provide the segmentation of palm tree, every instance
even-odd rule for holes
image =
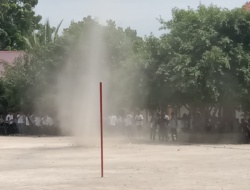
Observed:
[[[33,31],[32,36],[28,38],[25,38],[25,40],[27,44],[30,49],[34,49],[35,47],[40,46],[46,45],[49,43],[56,43],[56,41],[59,35],[58,36],[58,32],[63,21],[62,19],[61,21],[55,29],[55,27],[51,27],[48,18],[45,22],[44,27],[37,31]]]

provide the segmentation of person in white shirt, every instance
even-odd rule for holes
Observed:
[[[41,124],[43,127],[47,127],[48,126],[47,121],[47,117],[45,116],[41,118]]]
[[[22,136],[25,132],[25,128],[24,130],[25,124],[25,117],[22,113],[18,113],[17,116],[17,127],[19,131],[19,132]]]
[[[30,134],[31,130],[30,127],[30,119],[28,114],[26,114],[25,117],[25,130],[27,134]]]
[[[10,134],[14,134],[14,116],[12,112],[9,112],[6,117],[5,121],[7,129],[7,133]]]
[[[164,135],[167,142],[168,140],[169,126],[169,122],[170,120],[169,116],[165,113],[163,114],[165,114],[164,118],[165,126],[165,132]]]
[[[36,114],[34,122],[36,127],[41,127],[42,121],[41,122],[41,117],[37,115]]]
[[[144,119],[141,113],[140,112],[135,116],[135,120],[137,131],[137,136],[140,137],[141,137],[142,134],[143,120]]]
[[[48,117],[47,115],[46,120],[48,126],[53,126],[54,125],[54,121],[49,115]]]
[[[12,113],[10,111],[6,117],[5,121],[7,122],[5,123],[12,124],[13,124],[14,120],[14,117]]]
[[[117,118],[115,115],[112,115],[110,120],[110,124],[113,128],[114,127],[116,126]]]
[[[158,124],[159,122],[159,140],[163,141],[166,140],[167,142],[168,138],[168,125],[169,119],[168,115],[164,112],[162,113],[160,113],[160,118]]]
[[[126,132],[129,137],[132,137],[133,133],[132,127],[133,117],[129,112],[126,116],[125,121]]]
[[[47,135],[48,134],[52,134],[54,129],[53,128],[54,122],[52,118],[50,116],[46,115],[47,116],[43,117],[42,122],[42,124]]]

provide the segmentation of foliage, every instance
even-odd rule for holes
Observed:
[[[144,43],[142,38],[138,37],[136,31],[129,28],[124,29],[116,26],[115,22],[111,20],[107,20],[107,26],[102,26],[95,20],[89,16],[80,21],[71,23],[70,27],[64,30],[63,35],[60,42],[69,56],[71,64],[72,70],[79,71],[73,68],[79,68],[79,64],[84,64],[84,60],[88,59],[91,49],[95,40],[91,35],[97,32],[100,33],[103,38],[100,45],[105,51],[100,60],[106,68],[102,71],[108,74],[107,80],[110,85],[109,88],[111,93],[109,97],[112,98],[113,106],[131,109],[135,109],[138,107],[143,107],[142,92],[142,82],[143,74],[141,71],[142,65],[142,58],[139,52]]]
[[[54,97],[44,94],[45,91],[53,95],[56,91],[55,87],[57,77],[69,61],[74,72],[78,72],[79,64],[86,64],[82,61],[89,55],[91,46],[90,42],[93,36],[92,31],[101,33],[103,37],[102,45],[106,52],[100,58],[107,73],[112,96],[112,100],[115,106],[128,109],[147,109],[154,110],[160,107],[165,107],[170,104],[177,106],[187,106],[193,109],[199,109],[204,117],[208,115],[211,108],[216,106],[231,109],[237,107],[241,104],[246,111],[250,109],[250,45],[250,21],[250,12],[240,8],[232,10],[223,9],[213,6],[208,7],[200,5],[197,10],[189,9],[173,9],[173,18],[169,21],[160,20],[163,29],[167,30],[165,34],[159,37],[151,35],[144,38],[138,37],[136,31],[129,28],[124,29],[117,26],[114,21],[108,20],[106,26],[101,25],[95,20],[89,16],[78,22],[72,22],[70,26],[64,30],[62,36],[57,35],[61,22],[56,29],[50,26],[48,21],[38,31],[34,32],[34,28],[30,27],[22,36],[26,36],[30,49],[23,59],[18,60],[14,68],[7,67],[3,83],[5,98],[10,108],[18,104],[18,108],[33,107],[40,101],[45,102],[52,106]],[[15,45],[11,45],[11,49],[17,49]],[[32,1],[34,6],[36,1]],[[86,74],[89,70],[85,69]]]
[[[206,105],[211,105],[229,103],[239,103],[242,93],[246,92],[249,93],[247,88],[249,75],[249,38],[247,34],[249,32],[249,25],[250,13],[242,9],[227,10],[212,6],[206,7],[202,5],[196,10],[189,9],[187,10],[173,9],[173,20],[166,22],[161,19],[162,28],[170,30],[170,33],[166,34],[161,37],[163,47],[168,53],[169,61],[159,67],[158,72],[162,74],[167,82],[177,91],[191,97],[191,99],[186,99],[185,103],[189,104]]]
[[[27,38],[25,37],[26,44],[28,45],[29,49],[33,49],[38,47],[36,46],[45,46],[50,43],[56,43],[57,40],[59,36],[58,33],[61,25],[63,21],[63,20],[60,22],[56,28],[55,27],[51,27],[48,19],[47,19],[44,25],[38,30],[33,31],[32,35],[31,36]]]
[[[30,36],[35,29],[39,29],[39,23],[41,19],[41,16],[36,16],[33,9],[37,4],[39,0],[0,0],[0,40],[1,38],[0,46],[0,50],[22,50],[26,49],[26,44],[24,38]]]
[[[8,103],[8,107],[12,109],[18,110],[22,109],[28,111],[34,110],[38,104],[42,105],[40,101],[45,101],[46,105],[50,105],[47,108],[52,109],[54,100],[43,100],[47,94],[54,94],[56,90],[55,86],[57,78],[57,71],[59,70],[61,62],[63,58],[63,54],[57,46],[53,44],[51,44],[44,47],[40,47],[29,52],[26,52],[26,54],[15,62],[15,66],[5,65],[5,71],[3,80],[5,91],[6,89],[5,96]]]

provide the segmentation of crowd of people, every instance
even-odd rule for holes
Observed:
[[[17,135],[15,134],[22,135],[35,135],[46,134],[51,135],[56,134],[56,130],[54,119],[48,115],[34,114],[25,114],[21,112],[9,112],[6,116],[2,115],[0,117],[0,129],[1,129],[0,133],[4,134],[5,135]]]
[[[150,115],[149,122],[149,123],[145,121],[144,117],[143,116],[139,111],[134,117],[131,113],[129,113],[123,117],[121,116],[117,117],[117,116],[113,114],[108,117],[108,126],[111,131],[119,131],[121,132],[130,138],[139,138],[139,139],[145,136],[149,136],[150,140],[154,141],[157,140],[157,135],[159,141],[170,141],[168,140],[176,141],[177,139],[177,130],[178,124],[177,119],[174,113],[171,113],[169,117],[166,113],[157,112],[151,116]]]
[[[234,123],[232,124],[226,121],[222,121],[214,114],[210,117],[209,117],[207,122],[203,123],[201,117],[199,113],[195,114],[194,116],[190,114],[189,115],[185,114],[177,119],[176,115],[172,111],[169,115],[164,112],[157,112],[147,118],[149,119],[146,122],[141,112],[134,115],[129,113],[124,116],[120,116],[112,115],[108,117],[108,128],[112,131],[117,131],[121,132],[129,137],[134,138],[149,137],[153,141],[157,140],[162,141],[176,141],[178,136],[177,133],[177,128],[179,129],[178,131],[188,132],[194,134],[198,133],[213,134],[228,133],[232,133],[239,136],[239,143],[250,143],[250,119],[248,120],[242,119],[240,123],[236,118]]]
[[[226,129],[229,131],[230,129],[235,128],[236,130],[240,135],[239,141],[243,143],[250,143],[250,118],[247,122],[244,118],[239,122],[235,122],[235,127],[223,127],[228,125],[222,125],[220,121],[216,116],[210,117],[207,123],[204,127],[200,127],[202,126],[200,115],[198,114],[194,117],[184,114],[183,117],[177,119],[176,115],[172,111],[169,115],[164,112],[156,112],[150,116],[145,120],[144,116],[139,112],[135,115],[128,113],[122,116],[117,116],[113,114],[108,117],[106,121],[106,125],[108,130],[115,133],[120,132],[130,138],[134,138],[138,139],[146,137],[153,141],[157,140],[162,141],[177,141],[177,128],[185,132],[190,131],[192,132],[199,131],[198,129],[203,129],[206,133],[211,132],[220,132]],[[51,116],[43,114],[25,114],[22,112],[10,112],[5,115],[0,115],[0,134],[9,135],[40,135],[44,134],[49,135],[53,135],[58,134],[58,129],[56,126],[55,121]]]

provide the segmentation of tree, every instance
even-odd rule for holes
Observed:
[[[48,19],[47,19],[44,25],[38,30],[33,31],[32,36],[31,36],[28,38],[25,37],[24,40],[25,38],[26,43],[30,49],[33,49],[37,47],[38,46],[45,46],[50,43],[56,43],[57,40],[59,36],[58,33],[61,25],[63,21],[62,19],[61,21],[55,29],[55,27],[51,27]]]
[[[142,65],[142,59],[140,56],[140,49],[143,45],[143,39],[138,37],[135,31],[129,28],[124,29],[116,26],[115,22],[111,20],[107,20],[107,26],[103,26],[89,16],[78,22],[72,22],[69,28],[65,29],[61,41],[62,45],[69,56],[71,71],[72,72],[69,77],[74,77],[79,75],[84,70],[86,75],[88,71],[88,65],[89,55],[94,53],[90,50],[94,46],[97,52],[100,50],[99,55],[95,57],[95,61],[102,63],[99,67],[102,67],[103,69],[101,74],[106,76],[110,89],[110,93],[109,97],[112,102],[113,107],[117,108],[118,107],[126,109],[130,109],[143,108],[144,96],[142,92],[143,74],[141,71]]]
[[[117,27],[113,21],[108,21],[108,26],[102,26],[95,20],[90,17],[86,17],[81,21],[76,23],[72,22],[70,26],[64,30],[63,34],[55,41],[50,39],[44,44],[42,39],[39,43],[33,44],[32,48],[28,51],[24,57],[16,62],[14,67],[6,66],[4,82],[4,86],[6,90],[6,97],[9,103],[8,107],[14,107],[17,109],[35,108],[38,103],[40,109],[44,106],[47,111],[55,111],[58,94],[60,95],[58,80],[62,81],[63,85],[66,85],[66,90],[73,96],[72,92],[76,89],[75,85],[84,78],[90,71],[87,64],[95,64],[95,62],[102,63],[97,66],[103,68],[100,74],[105,75],[105,81],[110,84],[111,99],[114,109],[118,107],[128,109],[143,108],[143,89],[144,82],[142,68],[143,64],[142,57],[139,53],[144,42],[142,38],[137,37],[136,32],[130,28],[124,29]],[[101,34],[102,38],[99,42],[95,40],[101,36],[95,34]],[[95,49],[94,56],[92,51],[93,47]],[[98,54],[99,48],[103,49]],[[48,36],[55,36],[53,35],[45,35]],[[95,60],[90,60],[92,58]]]
[[[31,111],[35,109],[37,105],[40,105],[40,111],[43,105],[49,113],[55,111],[55,106],[54,102],[56,98],[54,97],[52,98],[50,97],[56,95],[56,91],[57,77],[60,70],[61,64],[64,59],[63,54],[57,46],[51,43],[46,46],[42,46],[33,50],[29,52],[26,52],[24,56],[15,61],[15,66],[10,66],[9,64],[5,64],[5,70],[4,74],[3,83],[5,91],[5,97],[8,103],[8,107],[17,110],[22,110]]]
[[[24,37],[27,37],[31,36],[32,32],[40,27],[39,23],[41,19],[41,16],[36,16],[33,9],[37,4],[39,0],[0,0],[0,36],[1,40],[0,45],[0,50],[25,50],[27,46]]]
[[[220,8],[213,6],[208,7],[200,5],[197,10],[190,9],[186,10],[176,9],[173,10],[173,20],[166,22],[161,19],[162,28],[171,31],[161,37],[163,48],[168,55],[169,61],[159,67],[158,71],[177,93],[181,93],[186,98],[183,103],[199,109],[204,119],[204,123],[208,119],[209,111],[209,107],[218,105],[224,108],[224,115],[229,122],[233,123],[233,118],[232,111],[230,116],[227,114],[228,110],[233,110],[235,106],[238,106],[241,101],[243,96],[249,96],[249,73],[250,69],[249,60],[249,39],[248,35],[250,27],[249,26],[250,12],[240,9],[229,10]]]

